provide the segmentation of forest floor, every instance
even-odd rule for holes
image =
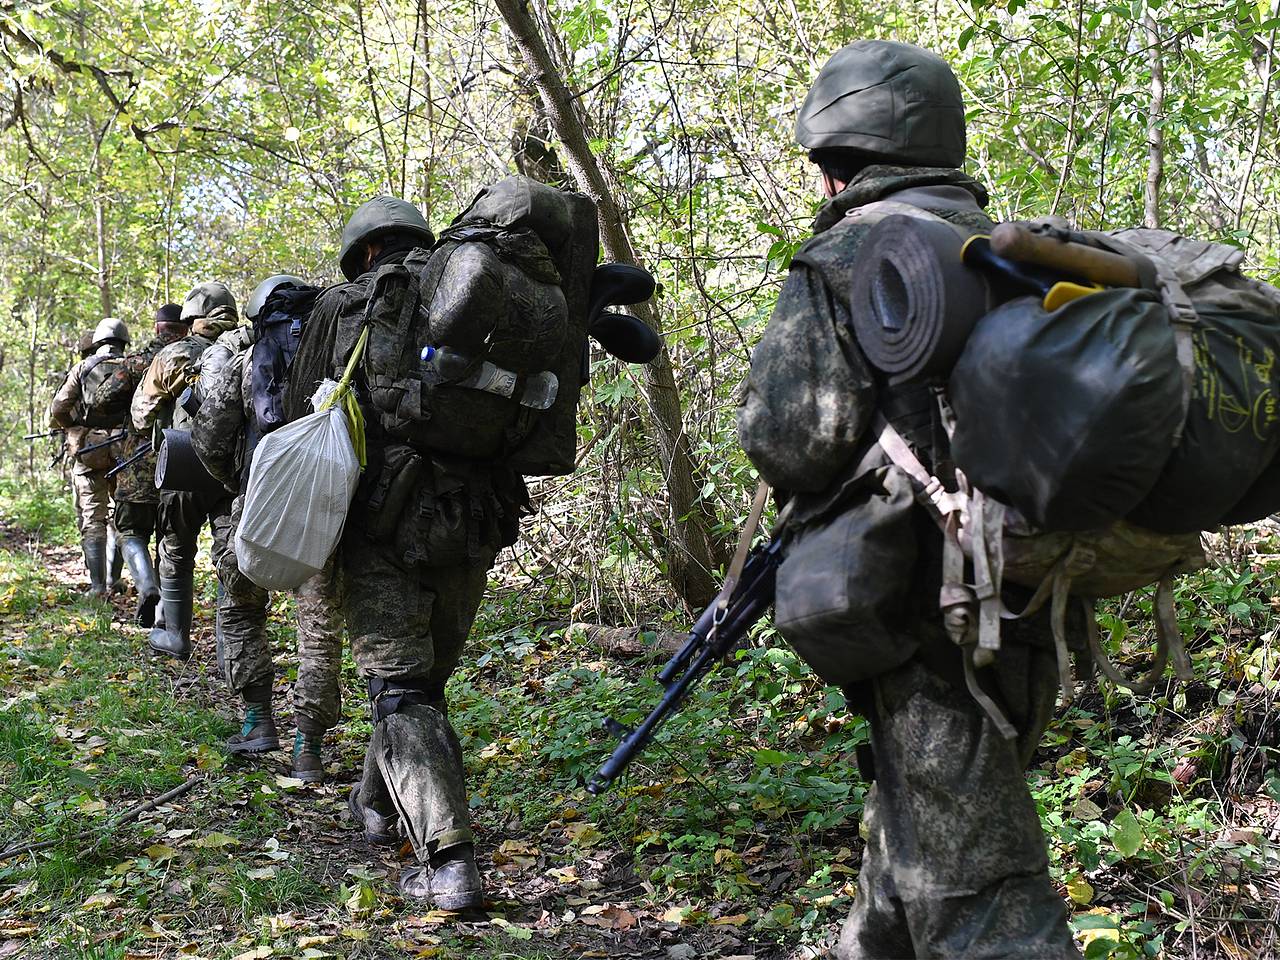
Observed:
[[[858,816],[865,791],[851,759],[866,730],[836,691],[820,686],[783,647],[761,643],[743,651],[705,687],[618,790],[596,799],[580,786],[610,749],[597,727],[604,712],[633,720],[653,699],[655,662],[618,662],[493,600],[482,611],[471,657],[450,686],[451,713],[464,741],[487,902],[484,914],[463,918],[402,899],[394,881],[412,859],[366,846],[346,817],[346,793],[357,777],[369,726],[354,668],[346,663],[344,720],[329,739],[329,784],[313,788],[290,778],[287,750],[242,763],[221,749],[238,713],[214,664],[208,571],[201,574],[195,657],[187,664],[149,658],[128,597],[105,604],[79,600],[84,572],[64,515],[13,497],[0,510],[0,852],[37,842],[42,848],[0,859],[0,957],[134,958],[397,957],[482,958],[807,958],[825,954],[852,900],[860,857]],[[1279,669],[1274,645],[1277,561],[1272,543],[1253,542],[1211,577],[1192,578],[1178,595],[1184,622],[1193,631],[1197,681],[1148,699],[1092,690],[1053,723],[1029,776],[1050,841],[1052,866],[1087,957],[1271,957],[1280,951]],[[271,615],[282,743],[291,738],[288,696],[293,639],[289,602],[279,598]],[[114,819],[192,778],[188,791],[124,824]],[[1107,621],[1116,642],[1125,640],[1119,619]]]

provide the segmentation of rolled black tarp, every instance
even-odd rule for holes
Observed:
[[[1037,527],[1048,530],[1085,530],[1105,526],[1129,514],[1154,486],[1169,455],[1183,415],[1183,381],[1167,311],[1153,292],[1135,289],[1111,289],[1074,300],[1050,314],[1035,297],[1018,298],[995,309],[977,323],[951,373],[948,392],[958,422],[951,449],[954,462],[977,488],[1012,506]]]
[[[191,442],[190,432],[169,428],[163,430],[164,439],[157,453],[155,475],[155,486],[162,490],[207,493],[229,493],[223,484],[212,476],[199,458]]]

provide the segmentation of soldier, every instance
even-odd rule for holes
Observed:
[[[152,559],[150,541],[156,527],[159,497],[154,481],[156,459],[154,450],[115,475],[115,503],[113,523],[118,535],[124,561],[128,566],[138,594],[137,622],[148,629],[154,625],[159,591]],[[160,350],[187,335],[191,327],[181,319],[181,306],[168,303],[155,311],[154,336],[142,349],[127,356],[125,362],[132,381],[139,383]],[[129,422],[128,435],[116,449],[120,459],[132,458],[142,444],[150,441],[150,437],[136,431]]]
[[[245,716],[241,731],[227,742],[232,753],[256,753],[279,745],[271,702],[275,671],[265,628],[268,594],[240,572],[234,549],[234,531],[238,526],[253,450],[261,436],[279,422],[264,425],[256,412],[252,381],[254,346],[261,328],[279,317],[286,323],[304,316],[319,292],[297,277],[276,275],[258,285],[246,305],[245,316],[254,326],[224,334],[212,350],[243,342],[243,346],[209,379],[202,374],[201,404],[192,427],[192,445],[209,472],[226,487],[237,492],[227,524],[215,521],[214,560],[223,594],[218,609],[227,611],[219,637],[219,662],[229,686],[245,701]],[[322,747],[324,733],[336,725],[340,717],[341,630],[331,569],[300,586],[297,592],[299,665],[293,694],[296,729],[293,751],[293,777],[309,782],[324,782]]]
[[[122,356],[130,338],[125,324],[116,318],[105,318],[96,326],[93,336],[94,353],[72,367],[51,405],[51,426],[65,429],[67,450],[72,460],[72,479],[79,531],[90,584],[88,595],[99,599],[108,592],[109,565],[107,543],[113,482],[104,475],[113,462],[106,448],[82,453],[86,447],[104,443],[124,424],[120,412],[99,408],[94,402],[97,388],[115,366],[113,360]]]
[[[184,300],[179,320],[191,323],[192,333],[162,348],[153,360],[134,395],[131,407],[132,428],[156,437],[156,427],[168,426],[189,431],[191,415],[177,401],[196,379],[196,363],[220,335],[236,328],[238,321],[235,300],[227,287],[219,282],[205,282],[192,289]],[[190,655],[190,635],[193,607],[194,571],[199,531],[208,518],[220,511],[229,514],[231,498],[228,493],[168,491],[160,491],[157,531],[159,542],[159,580],[161,615],[149,636],[149,646],[154,652],[186,660]]]
[[[915,513],[915,542],[896,544],[915,558],[906,600],[894,609],[883,641],[914,653],[901,665],[846,690],[851,703],[870,718],[874,784],[864,809],[868,836],[854,907],[843,929],[837,957],[972,956],[1078,957],[1062,902],[1049,878],[1045,842],[1024,773],[1054,708],[1057,681],[1050,626],[1043,615],[1005,630],[1005,647],[981,680],[1017,727],[1017,739],[1006,741],[966,689],[961,649],[949,641],[937,603],[941,571],[941,535],[920,506],[904,506]],[[907,43],[862,40],[839,50],[821,70],[799,114],[795,137],[818,166],[826,202],[817,214],[814,237],[799,251],[753,359],[739,418],[740,441],[763,477],[801,507],[831,499],[875,453],[871,417],[879,409],[926,463],[945,461],[948,451],[937,405],[923,386],[890,387],[866,362],[851,332],[847,289],[861,241],[873,220],[850,214],[873,201],[890,200],[919,207],[962,227],[990,231],[984,186],[962,172],[966,142],[961,89],[945,61]],[[1009,589],[1005,597],[1010,609],[1022,609],[1027,598]],[[831,650],[840,650],[843,637],[831,637]]]
[[[459,660],[486,585],[487,573],[498,550],[517,536],[519,510],[528,500],[521,477],[503,465],[452,460],[396,442],[381,429],[379,413],[362,386],[357,392],[365,417],[369,463],[335,555],[343,609],[357,668],[368,685],[374,724],[360,782],[349,797],[352,816],[372,843],[395,843],[398,816],[422,866],[404,872],[399,883],[406,895],[428,898],[440,909],[461,910],[481,906],[484,894],[475,860],[460,745],[448,719],[444,687]],[[340,264],[348,282],[324,290],[309,321],[308,341],[321,342],[329,331],[335,349],[324,358],[320,375],[338,378],[346,366],[371,296],[375,271],[401,263],[416,248],[430,247],[435,239],[419,210],[404,200],[380,196],[359,207],[342,234]],[[442,567],[417,558],[437,548],[449,522],[464,539],[465,561]],[[303,411],[316,379],[299,374],[300,353],[292,372],[288,406],[291,419]],[[406,347],[378,341],[379,333],[368,341],[365,357]],[[379,517],[375,502],[384,510],[393,498],[400,504],[394,517]],[[415,461],[424,466],[411,479],[405,464]],[[507,527],[491,522],[496,510],[508,519]],[[377,535],[374,527],[394,530],[394,536]],[[458,516],[452,504],[471,503]],[[399,289],[378,296],[399,297]]]

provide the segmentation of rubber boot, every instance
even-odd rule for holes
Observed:
[[[245,689],[242,694],[245,705],[245,711],[240,732],[229,738],[226,743],[228,751],[233,754],[255,754],[279,749],[280,744],[272,710],[270,680]]]
[[[114,527],[109,525],[107,535],[108,581],[108,591],[113,594],[123,594],[127,588],[122,578],[122,573],[125,559],[121,541]]]
[[[402,873],[399,883],[402,893],[407,896],[428,899],[437,910],[462,911],[479,909],[484,903],[482,879],[475,861],[473,843],[457,845],[431,855],[428,866],[412,868]]]
[[[91,538],[87,537],[83,540],[82,545],[85,563],[89,578],[90,584],[87,594],[90,598],[101,599],[107,594],[107,569],[106,540],[105,536],[97,536]]]
[[[191,655],[190,635],[193,610],[194,571],[175,578],[161,577],[159,581],[160,601],[163,611],[163,624],[153,628],[149,637],[149,646],[154,652],[186,661]]]
[[[292,777],[308,783],[323,783],[325,779],[322,750],[323,740],[323,733],[305,733],[301,727],[296,731],[293,749],[293,762]]]
[[[145,540],[135,537],[123,537],[120,542],[121,550],[138,593],[137,621],[144,627],[152,627],[155,623],[155,612],[160,596],[156,575],[148,545]]]

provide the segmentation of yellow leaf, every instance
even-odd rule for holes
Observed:
[[[233,960],[264,960],[274,954],[274,948],[270,946],[261,946],[240,954],[233,958]]]
[[[329,943],[336,939],[334,935],[315,935],[300,937],[297,942],[297,947],[300,949]]]
[[[221,848],[239,843],[235,838],[223,833],[215,831],[195,840],[192,845],[199,848]]]
[[[155,844],[146,848],[144,852],[153,860],[164,860],[172,858],[177,852],[173,847],[163,844]]]
[[[1091,902],[1095,892],[1093,887],[1083,878],[1078,878],[1067,883],[1067,892],[1072,901],[1081,905],[1086,905]]]
[[[82,904],[83,909],[100,908],[106,908],[111,906],[117,901],[117,897],[109,894],[99,892],[92,895]]]

